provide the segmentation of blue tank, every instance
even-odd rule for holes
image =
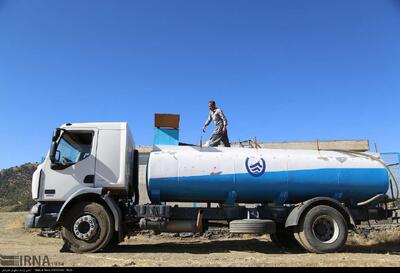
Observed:
[[[209,147],[205,148],[176,146],[166,146],[162,149],[151,153],[149,160],[147,172],[147,185],[149,197],[153,203],[164,202],[211,202],[232,204],[237,203],[267,203],[271,202],[280,204],[301,202],[314,197],[330,197],[345,203],[352,203],[364,201],[378,194],[386,193],[389,186],[389,175],[382,161],[373,158],[367,154],[357,154],[346,152],[303,150],[258,149],[236,148],[217,148]]]

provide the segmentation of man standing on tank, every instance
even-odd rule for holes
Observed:
[[[208,142],[208,146],[216,147],[217,146],[222,142],[222,144],[226,147],[230,147],[230,146],[227,129],[227,125],[228,123],[226,118],[221,109],[216,107],[216,105],[215,101],[210,100],[212,101],[209,101],[208,106],[210,110],[208,117],[202,130],[205,132],[207,127],[213,120],[215,124],[215,128]]]

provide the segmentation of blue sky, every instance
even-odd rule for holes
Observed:
[[[151,144],[153,136],[153,113],[179,113],[181,117],[181,141],[198,143],[202,126],[208,114],[207,101],[213,98],[223,109],[229,121],[229,133],[231,141],[256,137],[264,141],[348,139],[369,139],[372,147],[376,141],[379,151],[400,151],[399,101],[400,97],[400,0],[337,0],[333,1],[307,0],[255,0],[147,1],[0,0],[0,169],[38,160],[48,151],[52,129],[65,122],[111,121],[128,121],[137,144]]]

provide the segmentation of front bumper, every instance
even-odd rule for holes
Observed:
[[[54,203],[37,203],[32,207],[30,211],[25,217],[25,228],[52,228],[56,226],[57,222],[58,215],[62,205],[59,201]]]

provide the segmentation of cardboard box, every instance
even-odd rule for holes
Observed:
[[[171,128],[178,129],[179,127],[180,115],[174,114],[162,114],[156,113],[155,116],[155,127],[160,128]]]

